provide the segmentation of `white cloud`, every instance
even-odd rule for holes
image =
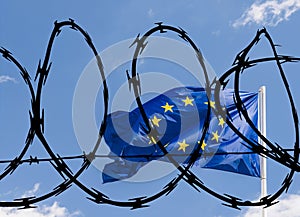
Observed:
[[[291,194],[281,199],[279,199],[280,202],[268,208],[267,209],[268,216],[275,217],[299,217],[300,215],[300,205],[299,207],[300,201],[300,195],[295,194]],[[261,216],[261,208],[250,208],[242,215],[238,217],[254,217]]]
[[[78,211],[71,213],[68,210],[68,209],[59,205],[58,202],[54,202],[51,206],[47,206],[45,205],[37,207],[39,208],[34,209],[18,210],[15,208],[0,208],[0,216],[3,217],[72,217],[79,216],[82,214]]]
[[[153,9],[151,8],[150,8],[147,13],[148,15],[148,17],[152,18],[154,15]]]
[[[0,78],[0,83],[8,82],[11,81],[15,83],[16,83],[16,79],[6,75],[1,75]]]
[[[295,12],[300,9],[300,0],[268,0],[263,2],[257,0],[244,12],[240,18],[235,21],[232,25],[235,28],[249,24],[254,23],[261,25],[270,26],[275,26],[284,20],[288,20],[291,15]]]
[[[40,187],[40,183],[36,183],[33,188],[33,189],[27,191],[21,196],[24,197],[29,197],[34,196],[37,191],[38,191]]]
[[[38,208],[32,209],[19,210],[16,208],[11,208],[1,207],[0,210],[0,216],[3,217],[73,217],[82,216],[80,211],[77,211],[70,213],[66,207],[60,206],[58,202],[55,202],[51,205],[38,205]],[[41,184],[37,183],[32,187],[34,188],[30,190],[25,192],[22,196],[22,197],[26,197],[33,196],[39,189]]]
[[[212,35],[216,36],[220,36],[221,32],[221,30],[215,30],[217,31],[213,31],[212,34]]]

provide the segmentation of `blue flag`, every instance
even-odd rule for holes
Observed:
[[[158,139],[164,146],[170,156],[179,163],[185,164],[189,162],[190,155],[198,145],[202,145],[198,159],[194,165],[198,165],[204,168],[210,168],[233,172],[258,177],[260,177],[259,155],[253,153],[249,154],[236,154],[240,152],[251,152],[251,150],[243,144],[244,141],[227,126],[225,120],[212,112],[210,119],[210,124],[209,129],[202,144],[199,143],[203,133],[203,126],[206,119],[208,104],[214,109],[215,103],[212,97],[209,101],[206,94],[205,89],[193,87],[178,87],[157,96],[143,104],[144,109],[150,122],[158,133]],[[102,174],[103,183],[116,181],[128,178],[136,174],[141,167],[153,160],[170,161],[157,144],[154,138],[149,138],[145,130],[146,126],[141,115],[138,107],[130,112],[120,111],[109,114],[107,121],[107,127],[104,136],[104,138],[113,156],[114,162],[106,164]],[[221,96],[221,103],[227,111],[233,124],[237,127],[239,131],[250,140],[257,141],[257,136],[247,123],[241,118],[236,108],[233,90],[223,90]],[[245,92],[240,92],[240,96],[249,116],[255,125],[257,125],[257,104],[258,94]]]

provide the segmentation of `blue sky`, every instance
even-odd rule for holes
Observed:
[[[299,36],[300,0],[238,1],[199,1],[188,1],[114,1],[102,3],[95,1],[84,3],[69,1],[53,1],[49,2],[33,1],[20,2],[12,1],[1,3],[0,24],[0,45],[11,51],[14,55],[27,69],[33,78],[40,58],[43,59],[50,34],[55,20],[61,21],[72,18],[90,34],[96,47],[99,52],[119,42],[143,33],[153,26],[155,22],[162,21],[167,24],[182,27],[196,43],[218,76],[230,68],[236,54],[244,48],[254,37],[257,30],[265,26],[277,44],[283,45],[277,49],[280,54],[300,56]],[[51,59],[53,65],[43,92],[42,106],[45,110],[45,135],[54,151],[62,156],[82,154],[77,142],[72,123],[72,101],[76,84],[81,74],[93,56],[81,36],[65,28],[55,43]],[[132,211],[107,205],[97,205],[86,199],[87,195],[74,186],[63,194],[40,203],[38,209],[18,212],[4,208],[0,210],[1,216],[9,217],[16,216],[35,216],[39,217],[62,216],[94,216],[99,215],[122,216],[185,216],[191,215],[220,217],[231,216],[251,217],[258,216],[255,209],[245,209],[238,211],[222,206],[220,201],[203,192],[199,194],[182,181],[171,194],[150,204],[150,208]],[[0,136],[1,140],[0,159],[12,159],[20,152],[27,134],[29,123],[28,111],[30,107],[29,93],[15,66],[0,58]],[[286,148],[291,148],[294,140],[291,116],[283,85],[273,64],[261,64],[242,75],[242,90],[257,91],[260,86],[267,85],[267,130],[268,138]],[[26,195],[43,195],[62,181],[60,177],[48,163],[31,166],[22,165],[10,176],[0,182],[0,200],[6,201]],[[100,172],[91,166],[79,179],[88,186],[100,189],[106,194],[115,199],[124,199],[151,194],[159,190],[177,174],[175,172],[161,179],[144,183],[123,182],[103,185]],[[240,197],[254,200],[259,197],[260,183],[258,179],[235,174],[230,174],[218,171],[196,168],[192,170],[209,186],[221,193],[229,193]],[[297,173],[288,194],[283,195],[280,203],[269,209],[270,216],[298,216],[300,199],[300,178]],[[268,160],[268,190],[271,194],[278,189],[288,170],[277,163]],[[298,84],[300,78],[298,74],[299,64],[290,64],[285,67],[296,104],[299,109],[300,95]],[[111,76],[110,87],[114,89],[126,81],[125,70],[128,65],[123,65]],[[250,52],[253,58],[271,55],[271,50],[263,40]],[[46,153],[36,138],[27,155],[47,157]],[[139,66],[145,71],[160,70],[156,67],[150,68],[146,61]],[[75,170],[80,166],[81,161],[72,160],[70,167]],[[0,169],[5,169],[5,164]]]

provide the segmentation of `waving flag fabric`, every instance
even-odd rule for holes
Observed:
[[[104,135],[105,141],[114,156],[114,162],[105,165],[102,175],[103,183],[111,182],[128,178],[136,174],[141,167],[154,160],[157,160],[169,162],[169,156],[171,157],[179,163],[185,164],[189,162],[190,156],[194,149],[198,145],[202,145],[197,162],[193,165],[198,165],[202,167],[223,170],[258,177],[260,176],[259,156],[256,154],[236,154],[239,152],[251,152],[251,150],[244,145],[244,141],[227,126],[225,120],[212,112],[209,120],[210,126],[208,131],[205,136],[205,141],[200,144],[200,139],[203,133],[203,126],[205,121],[209,102],[213,112],[215,103],[213,98],[208,99],[205,89],[193,87],[178,87],[164,93],[155,97],[143,104],[145,111],[150,122],[158,132],[158,138],[167,150],[168,156],[166,156],[153,139],[150,139],[145,130],[146,128],[138,107],[130,112],[120,111],[109,114],[107,121],[107,129]],[[257,141],[257,136],[246,122],[242,120],[236,108],[233,90],[223,90],[221,96],[221,103],[227,111],[233,123],[241,133],[251,140]],[[257,125],[257,102],[258,97],[257,93],[240,92],[240,95],[249,116],[255,125]]]

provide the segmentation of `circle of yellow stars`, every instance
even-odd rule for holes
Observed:
[[[185,138],[182,142],[177,142],[178,146],[178,151],[181,151],[186,152],[186,149],[191,145],[187,143],[186,142]],[[165,104],[160,107],[164,109],[164,113],[173,113],[174,111],[173,112],[174,105],[170,104],[168,103],[170,102],[166,102]],[[187,96],[185,97],[187,98],[182,99],[182,103],[183,102],[185,107],[190,106],[194,106],[194,99]],[[162,120],[162,118],[160,118],[156,115],[154,115],[150,120],[153,125],[157,127],[160,127],[160,123]],[[212,134],[211,141],[214,141],[219,142],[220,138],[220,136],[218,130],[215,130],[217,131],[210,133]],[[223,129],[226,122],[221,116],[218,120],[219,121],[218,126],[221,126]],[[215,102],[210,100],[208,102],[204,102],[204,104],[208,105],[209,104],[211,108],[215,108]],[[201,149],[204,151],[207,144],[204,140],[201,145]],[[153,143],[157,143],[156,142],[155,138],[150,138],[148,137],[150,141],[149,140],[149,144]],[[169,143],[165,145],[165,147],[168,146]],[[198,144],[200,144],[200,141],[198,141]]]

